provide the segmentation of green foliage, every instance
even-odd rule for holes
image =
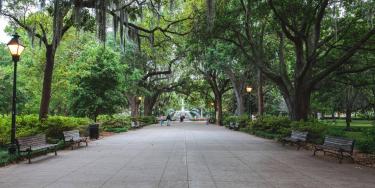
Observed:
[[[224,118],[223,122],[225,126],[228,126],[231,122],[234,123],[238,123],[240,128],[243,128],[247,126],[250,122],[251,121],[249,117],[247,116],[249,115],[242,115],[240,116],[228,116]]]
[[[309,133],[308,137],[308,141],[316,144],[320,144],[322,143],[324,139],[324,135],[326,134],[327,129],[327,125],[318,121],[293,121],[295,122],[291,122],[291,130],[295,130],[307,132]]]
[[[256,135],[262,137],[272,139],[279,139],[284,137],[289,136],[292,130],[305,131],[309,133],[308,142],[316,144],[322,144],[326,135],[341,137],[352,139],[356,140],[355,146],[360,152],[369,153],[375,153],[375,127],[370,127],[366,126],[362,127],[353,127],[352,131],[347,131],[341,126],[334,126],[326,124],[324,121],[291,121],[285,117],[277,117],[269,116],[267,117],[261,117],[254,121],[250,122],[248,126],[240,129],[241,131]]]
[[[138,121],[144,123],[145,125],[149,125],[158,123],[158,121],[157,117],[153,116],[140,116],[138,117],[132,118],[132,121]]]
[[[343,137],[356,140],[355,141],[355,148],[362,152],[367,153],[375,153],[375,127],[355,127],[354,129],[349,130],[351,131],[347,131],[342,127],[334,127],[330,126],[327,132],[327,136],[328,135]]]
[[[13,161],[15,161],[17,159],[17,155],[9,155],[8,150],[8,149],[4,147],[0,147],[0,167],[4,165],[6,165]]]
[[[356,141],[356,148],[365,153],[375,153],[375,127],[371,127],[373,128],[366,129],[368,130],[363,133],[364,136],[362,138],[358,138]]]
[[[108,132],[118,133],[125,132],[126,132],[131,128],[127,127],[106,127],[104,130]]]
[[[131,121],[129,116],[117,115],[113,116],[101,116],[99,117],[99,121],[102,123],[101,126],[104,131],[111,132],[119,133],[120,132],[125,132],[129,129],[131,128]]]
[[[58,116],[49,116],[48,120],[38,121],[38,115],[18,115],[16,124],[17,126],[16,137],[23,137],[28,136],[35,135],[39,133],[45,133],[47,137],[57,139],[61,139],[63,131],[75,129],[81,130],[92,122],[89,119],[85,118],[68,117]],[[5,116],[0,118],[0,145],[6,144],[10,142],[10,138],[11,116]]]
[[[288,134],[288,130],[290,129],[291,125],[291,121],[286,117],[268,116],[264,116],[266,117],[260,117],[256,120],[252,121],[249,125],[252,130],[262,131],[267,132],[278,135],[283,136],[287,134]]]
[[[106,116],[102,115],[98,117],[98,121],[101,122],[101,126],[104,131],[111,132],[119,133],[120,132],[125,132],[132,128],[131,126],[131,122],[133,121],[140,122],[146,125],[154,124],[158,122],[157,118],[153,116],[149,116],[131,117],[122,115]]]
[[[124,79],[122,72],[125,67],[120,62],[119,54],[110,49],[100,45],[91,44],[83,51],[81,56],[73,66],[73,69],[77,71],[72,80],[72,81],[76,86],[72,93],[71,100],[72,111],[77,115],[82,116],[87,116],[95,120],[98,115],[103,114],[113,114],[119,111],[124,105],[124,100],[122,84]]]
[[[82,127],[87,127],[92,121],[86,118],[62,117],[64,116],[50,116],[47,120],[43,121],[42,122],[42,130],[46,133],[47,137],[59,139],[63,139],[63,131],[66,131],[76,129],[82,130],[84,128]]]

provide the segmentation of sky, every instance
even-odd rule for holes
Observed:
[[[7,19],[2,16],[0,18],[0,43],[8,43],[11,38],[11,36],[7,35],[4,31],[5,28],[8,23]]]

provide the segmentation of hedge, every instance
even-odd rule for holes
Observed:
[[[40,133],[46,133],[46,137],[57,139],[61,139],[63,135],[62,136],[62,132],[65,131],[75,129],[85,129],[92,121],[87,118],[68,117],[60,116],[49,116],[48,120],[39,121],[38,115],[18,115],[16,121],[17,128],[16,135],[18,137],[22,137],[34,135]],[[11,116],[4,116],[0,118],[0,145],[6,144],[10,142],[11,120]]]
[[[343,137],[352,139],[356,140],[355,148],[364,153],[375,153],[375,127],[356,127],[350,131],[345,131],[343,127],[332,126],[320,121],[292,121],[285,117],[269,116],[261,117],[256,120],[249,122],[247,126],[240,129],[242,131],[262,137],[272,139],[279,139],[290,135],[291,131],[294,130],[305,131],[309,132],[308,142],[316,144],[321,144],[323,141],[326,135]]]

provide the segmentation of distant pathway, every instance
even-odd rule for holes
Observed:
[[[271,188],[275,187],[296,188],[312,187],[363,188],[375,188],[375,170],[357,165],[345,163],[340,165],[335,160],[319,157],[312,157],[310,151],[297,151],[292,147],[283,147],[278,143],[212,125],[208,126],[197,123],[176,123],[169,127],[151,126],[98,140],[90,143],[88,148],[60,151],[56,157],[52,154],[33,159],[33,164],[22,163],[0,168],[0,188],[35,188],[50,187],[73,188],[97,188],[101,187],[128,188],[252,188],[260,187]]]

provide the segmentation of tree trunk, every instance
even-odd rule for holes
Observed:
[[[47,45],[46,48],[46,61],[44,73],[43,84],[42,95],[41,102],[40,106],[39,119],[45,119],[48,117],[50,100],[51,98],[51,92],[53,73],[54,65],[54,61],[55,51],[52,46],[53,45]]]
[[[129,108],[130,106],[131,112],[131,117],[137,117],[139,114],[139,103],[140,105],[138,98],[135,96],[128,96]]]
[[[295,92],[294,91],[294,95],[289,95],[289,92],[282,92],[282,94],[287,105],[290,119],[295,121],[306,120],[308,119],[309,110],[310,108],[310,104],[311,90],[307,89],[302,89],[302,88]]]
[[[335,122],[336,122],[335,111],[333,111],[332,114],[332,121]]]
[[[348,86],[346,90],[346,109],[346,118],[345,116],[346,124],[346,130],[350,130],[351,129],[350,125],[352,120],[352,114],[354,102],[355,102],[358,95],[358,93],[352,86]]]
[[[296,94],[294,106],[294,116],[293,120],[299,121],[300,120],[307,120],[308,118],[309,111],[310,107],[310,100],[311,92],[309,92],[305,93],[301,91],[302,92],[297,92]]]
[[[245,96],[244,86],[245,82],[246,79],[242,78],[242,77],[235,74],[232,70],[228,69],[225,72],[225,73],[229,78],[231,82],[233,89],[236,101],[236,115],[243,115],[245,112],[245,103],[244,105],[245,100],[244,96]]]
[[[351,113],[352,115],[352,108],[348,106],[347,105],[346,112],[346,119],[345,117],[346,123],[346,130],[350,130],[351,129],[350,125],[352,120]]]
[[[235,96],[236,98],[237,106],[236,111],[236,115],[243,115],[245,112],[245,108],[244,101],[245,103],[245,98],[242,92],[240,91],[235,91],[238,89],[234,89]]]
[[[153,109],[157,100],[157,96],[153,96],[155,95],[151,96],[146,96],[144,100],[144,115],[147,116],[152,116],[153,114]]]
[[[153,100],[149,97],[145,97],[144,104],[144,115],[146,116],[150,116],[152,115],[153,105],[151,100]]]
[[[258,115],[261,116],[264,114],[264,101],[263,84],[263,76],[262,72],[258,69],[258,82],[257,87],[258,103]]]
[[[220,95],[215,95],[215,114],[216,124],[220,126],[222,125],[223,112],[222,109],[222,96]]]

